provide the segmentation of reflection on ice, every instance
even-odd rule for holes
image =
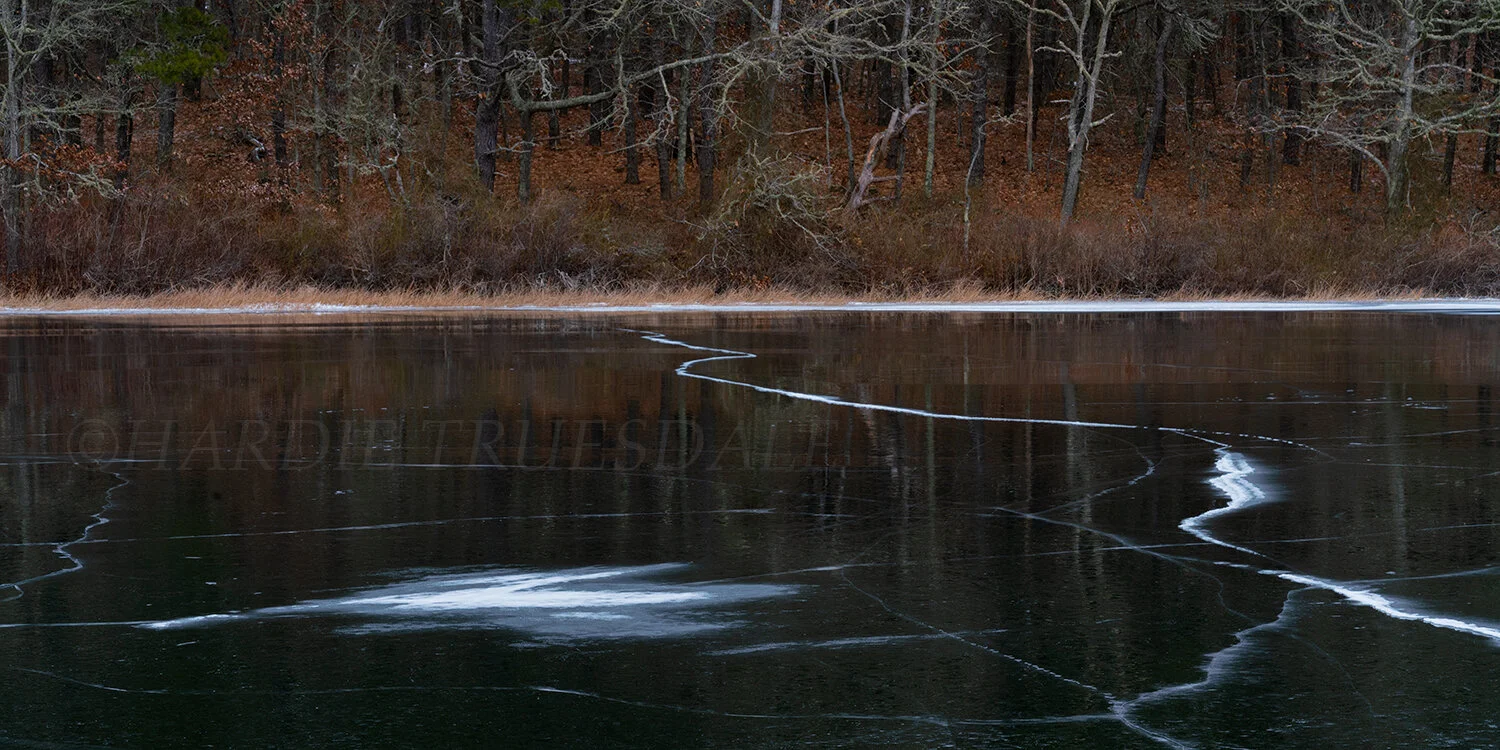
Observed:
[[[344,629],[349,632],[371,633],[437,629],[503,629],[519,631],[543,640],[673,637],[732,626],[736,622],[717,611],[729,605],[790,594],[796,587],[770,584],[669,583],[644,580],[687,567],[676,563],[644,566],[604,568],[594,567],[544,572],[500,568],[429,576],[368,590],[346,597],[311,601],[235,614],[219,614],[160,621],[141,626],[150,629],[173,629],[206,626],[230,621],[325,616],[356,618],[361,622]]]

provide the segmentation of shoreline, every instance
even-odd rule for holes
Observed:
[[[539,292],[487,295],[460,293],[377,293],[316,289],[278,290],[235,288],[162,293],[148,296],[0,296],[0,318],[223,315],[430,314],[453,313],[555,313],[582,314],[861,312],[916,313],[1178,313],[1201,312],[1402,312],[1500,314],[1500,297],[1444,297],[1413,295],[1322,295],[1293,298],[1180,295],[1157,298],[1059,297],[1040,295],[985,295],[961,290],[955,294],[899,297],[871,295],[815,295],[773,291],[715,294],[709,292],[645,290],[609,293]]]

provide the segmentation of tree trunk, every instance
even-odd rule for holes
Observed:
[[[1266,168],[1267,192],[1268,197],[1274,192],[1281,158],[1275,153],[1275,143],[1276,133],[1269,127],[1263,124],[1261,131]],[[1259,87],[1261,111],[1268,117],[1272,110],[1270,94],[1271,86],[1271,77],[1268,70],[1264,48],[1258,45],[1259,51],[1257,57],[1259,68],[1259,79],[1262,83]]]
[[[937,119],[939,99],[938,77],[936,73],[942,61],[942,49],[940,45],[940,34],[942,18],[942,0],[935,0],[930,6],[931,17],[929,21],[931,35],[928,41],[929,73],[926,98],[926,118],[927,130],[923,190],[924,198],[931,199],[934,193],[937,141]]]
[[[1484,83],[1483,70],[1484,46],[1478,37],[1471,39],[1467,50],[1454,45],[1453,52],[1455,65],[1465,67],[1465,87],[1471,96],[1481,95]],[[1450,133],[1445,145],[1442,182],[1447,189],[1452,187],[1458,144],[1458,133]]]
[[[881,153],[891,145],[897,133],[904,129],[911,118],[920,114],[924,106],[919,105],[905,111],[893,111],[890,116],[887,127],[872,137],[863,165],[860,176],[851,194],[845,211],[854,211],[864,204],[867,190],[875,180],[874,173]]]
[[[1453,181],[1458,138],[1456,134],[1448,134],[1446,141],[1443,160],[1442,177],[1442,183],[1446,188],[1451,188]]]
[[[281,93],[278,89],[273,111],[271,113],[271,126],[275,161],[278,167],[285,167],[288,162],[288,153],[286,137],[286,117],[284,101]],[[286,56],[285,32],[279,30],[275,32],[273,43],[273,63],[274,77],[280,79],[284,71]]]
[[[751,95],[755,97],[754,108],[748,123],[750,130],[747,147],[750,154],[755,157],[766,156],[774,131],[776,97],[779,72],[758,67],[752,83]],[[767,56],[774,58],[780,33],[783,5],[783,0],[769,0],[770,6],[767,28],[762,38]]]
[[[805,117],[810,115],[814,99],[813,94],[817,78],[813,66],[804,64],[803,77],[803,83],[801,93],[801,105],[802,113]]]
[[[602,146],[602,138],[606,117],[605,113],[607,104],[603,101],[596,101],[589,104],[589,124],[587,132],[587,143],[591,146],[597,147]],[[604,81],[605,57],[601,56],[590,62],[586,68],[584,86],[588,93],[592,94],[599,93],[605,90]]]
[[[653,86],[652,109],[650,113],[653,123],[653,150],[657,166],[659,195],[662,202],[669,202],[673,196],[671,167],[672,155],[672,144],[668,134],[676,128],[669,128],[674,115],[669,96],[672,81],[662,74]],[[658,38],[651,41],[653,64],[658,67],[664,64],[666,40]]]
[[[1282,34],[1282,55],[1285,60],[1295,61],[1301,58],[1301,52],[1296,33],[1295,19],[1289,14],[1282,14],[1280,19]],[[1293,112],[1295,117],[1300,116],[1303,108],[1301,77],[1289,69],[1286,74],[1285,93],[1287,110]],[[1299,130],[1292,129],[1285,132],[1282,151],[1282,162],[1287,165],[1299,165],[1303,135]]]
[[[668,131],[667,127],[672,117],[672,112],[666,92],[665,86],[656,98],[654,118],[655,144],[654,152],[657,164],[660,199],[664,202],[670,201],[673,195],[672,164],[672,144],[667,135]]]
[[[870,113],[871,120],[875,124],[883,123],[888,120],[890,113],[898,109],[897,95],[892,75],[892,66],[886,59],[876,59],[873,64],[875,85],[875,101]]]
[[[1253,176],[1256,155],[1253,135],[1245,135],[1245,144],[1241,150],[1240,157],[1239,186],[1242,191],[1248,187]]]
[[[988,123],[989,53],[987,49],[981,46],[976,55],[971,92],[971,128],[970,155],[967,182],[970,186],[978,186],[983,184],[986,169],[985,155],[986,128]],[[978,28],[979,36],[987,43],[992,32],[993,20],[987,4],[981,7]]]
[[[497,5],[497,0],[483,0],[481,7],[482,46],[480,53],[483,64],[475,66],[481,86],[480,99],[476,106],[474,155],[478,180],[488,194],[494,191],[497,146],[501,111],[502,77],[496,67],[501,59],[502,11]]]
[[[1035,57],[1034,34],[1034,7],[1028,5],[1026,33],[1026,46],[1027,66],[1026,161],[1028,174],[1033,173],[1035,168],[1034,150],[1037,107],[1035,100]]]
[[[1166,51],[1174,26],[1174,19],[1169,16],[1164,22],[1157,42],[1154,63],[1154,92],[1151,116],[1145,137],[1134,196],[1137,200],[1144,199],[1150,168],[1159,141],[1164,140],[1165,119],[1167,98],[1166,89]]]
[[[32,69],[33,84],[30,96],[34,102],[34,106],[44,111],[56,111],[58,103],[58,96],[54,78],[55,62],[51,56],[46,54],[35,57]],[[44,138],[53,138],[57,135],[56,126],[46,116],[30,118],[31,141],[38,141]]]
[[[832,64],[835,86],[838,94],[837,99],[842,122],[846,145],[847,158],[846,193],[852,193],[855,186],[855,174],[854,153],[852,129],[847,113],[844,90],[839,63],[836,59]]]
[[[534,113],[530,110],[521,110],[517,113],[521,121],[522,139],[519,150],[517,188],[517,198],[522,205],[530,203],[533,197],[532,176],[533,155],[535,150]]]
[[[927,131],[923,191],[924,197],[931,199],[934,193],[934,181],[936,161],[937,139],[937,120],[938,86],[938,79],[934,76],[929,78],[927,90],[927,105],[926,117]]]
[[[510,148],[508,108],[503,96],[497,96],[498,116],[500,133],[499,138],[500,147],[496,152],[497,161],[511,161],[514,151]]]
[[[1245,100],[1246,122],[1241,138],[1239,187],[1243,192],[1248,188],[1253,177],[1257,153],[1257,136],[1265,114],[1262,108],[1266,99],[1264,90],[1267,82],[1257,62],[1259,57],[1259,46],[1255,43],[1254,34],[1245,28],[1252,25],[1244,16],[1235,16],[1234,33],[1235,49],[1234,70],[1236,89],[1242,87],[1247,93]]]
[[[698,107],[699,111],[699,129],[696,158],[699,180],[699,201],[701,209],[706,209],[713,204],[715,197],[715,179],[718,113],[711,83],[714,77],[714,62],[706,61],[699,66],[700,90]],[[712,51],[716,45],[716,22],[711,18],[705,22],[701,32],[702,48],[705,52]]]
[[[231,49],[238,49],[238,42],[240,38],[239,22],[238,17],[238,2],[235,0],[223,0],[218,4],[224,9],[225,21],[225,26],[227,30],[231,44]]]
[[[679,195],[685,195],[687,190],[686,177],[686,165],[689,153],[691,114],[690,89],[692,70],[685,68],[677,70],[678,94],[678,108],[675,114],[676,120],[675,147],[675,166],[674,181],[675,189]]]
[[[548,149],[553,150],[559,149],[561,136],[560,110],[553,110],[548,113]],[[559,87],[563,98],[569,98],[569,75],[570,71],[568,58],[564,57],[561,66],[561,79]]]
[[[1495,175],[1497,170],[1497,151],[1500,151],[1500,113],[1489,118],[1483,142],[1481,165],[1481,173],[1485,175]],[[1487,58],[1491,64],[1491,77],[1500,75],[1500,35],[1492,34],[1482,40],[1483,55],[1476,54],[1476,71],[1482,66],[1479,58]],[[1500,86],[1490,85],[1490,96],[1500,95]]]
[[[1410,180],[1410,174],[1408,161],[1409,143],[1409,128],[1402,128],[1392,137],[1387,163],[1386,209],[1388,213],[1397,214],[1404,212]]]
[[[1350,192],[1356,194],[1361,193],[1363,182],[1363,172],[1364,156],[1360,153],[1355,151],[1350,154],[1350,177],[1349,184]]]
[[[1093,58],[1089,68],[1078,70],[1078,84],[1070,104],[1069,121],[1070,146],[1060,213],[1060,223],[1064,227],[1070,222],[1075,210],[1081,183],[1082,170],[1093,120],[1093,116],[1111,27],[1114,5],[1111,3],[1099,9],[1098,30],[1094,38]],[[1079,32],[1081,37],[1087,31],[1089,14],[1086,10]],[[1079,39],[1080,50],[1084,48],[1083,39]]]
[[[1218,69],[1213,55],[1205,54],[1202,61],[1203,81],[1203,89],[1211,109],[1216,113],[1218,112],[1218,102],[1219,86]]]
[[[158,111],[158,132],[156,158],[158,167],[162,172],[170,171],[173,153],[175,130],[175,121],[178,99],[178,89],[176,84],[161,82],[159,86],[157,107]]]
[[[903,22],[901,36],[902,55],[900,69],[900,87],[901,107],[903,112],[912,111],[909,53],[906,49],[910,36],[910,29],[913,9],[911,0],[906,0],[904,7]],[[893,195],[896,201],[900,201],[904,187],[904,176],[907,158],[905,129],[904,125],[897,133],[895,137],[894,149],[896,177]]]
[[[0,166],[0,209],[3,213],[6,255],[6,271],[13,274],[21,269],[21,235],[19,174],[12,165],[18,163],[21,155],[21,98],[24,89],[21,78],[17,73],[18,63],[13,49],[6,46],[7,80],[10,84],[3,90],[3,115],[5,127],[5,149],[6,163]],[[13,16],[16,12],[8,0],[3,11],[7,16]]]
[[[640,183],[639,169],[640,161],[637,122],[637,111],[639,107],[637,92],[632,88],[625,91],[625,108],[623,128],[624,138],[625,168],[625,184],[635,185]]]
[[[1484,140],[1482,163],[1482,173],[1488,175],[1495,175],[1497,171],[1497,152],[1500,152],[1500,129],[1500,117],[1495,117],[1490,120]]]
[[[334,103],[334,80],[339,66],[334,51],[331,47],[323,55],[319,65],[319,79],[314,87],[316,120],[314,133],[315,159],[315,175],[319,177],[315,190],[335,203],[340,199],[340,176],[337,140],[332,124]],[[333,38],[339,27],[339,21],[332,12],[325,11],[321,20],[321,34],[326,41]],[[450,103],[450,95],[444,95],[445,103]],[[451,116],[451,105],[445,109]]]
[[[1079,140],[1069,147],[1060,215],[1060,222],[1064,227],[1069,223],[1076,209],[1077,200],[1081,185],[1081,175],[1086,149],[1085,141]]]
[[[1401,77],[1401,95],[1395,128],[1389,142],[1389,150],[1386,158],[1387,168],[1386,208],[1388,213],[1399,215],[1405,208],[1409,186],[1409,169],[1408,158],[1414,113],[1414,90],[1416,85],[1417,25],[1415,19],[1408,18],[1402,37],[1402,46],[1404,53]]]
[[[1008,117],[1014,113],[1016,106],[1019,72],[1019,54],[1017,44],[1015,23],[1007,20],[1004,44],[1006,49],[1005,56],[1004,84],[1002,102],[1002,110],[1004,115]]]
[[[492,192],[494,187],[497,160],[496,155],[498,136],[500,108],[500,100],[497,91],[486,95],[477,105],[475,119],[475,163],[479,180],[486,192]]]
[[[135,115],[131,112],[134,106],[135,92],[130,89],[130,84],[127,80],[120,92],[120,113],[115,116],[115,161],[119,162],[120,167],[115,173],[115,190],[124,190],[126,178],[130,176],[130,142],[135,140]]]
[[[1189,131],[1193,129],[1195,122],[1195,116],[1197,85],[1197,61],[1189,59],[1183,79],[1184,89],[1185,128]]]

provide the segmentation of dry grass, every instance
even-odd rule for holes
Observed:
[[[4,278],[11,306],[56,308],[146,307],[205,308],[322,304],[410,307],[629,305],[668,303],[840,303],[852,300],[961,302],[1065,298],[1326,299],[1500,295],[1500,234],[1493,227],[1434,224],[1424,228],[1336,218],[1317,220],[1285,213],[1195,215],[1137,210],[1123,215],[1095,214],[1063,231],[1052,219],[1005,211],[983,211],[972,221],[966,248],[961,205],[939,199],[876,207],[851,218],[828,212],[746,209],[727,217],[658,217],[589,206],[577,198],[549,192],[525,208],[490,198],[432,191],[397,205],[286,208],[274,211],[230,199],[169,195],[158,191],[113,202],[85,201],[38,211],[32,218],[24,271]]]
[[[378,291],[310,286],[276,287],[261,285],[229,284],[144,295],[73,295],[25,294],[0,296],[0,307],[9,310],[68,311],[107,310],[286,310],[313,310],[319,306],[435,310],[615,307],[638,307],[656,305],[787,305],[827,306],[860,303],[968,304],[1070,300],[1116,299],[1102,295],[1084,296],[1054,295],[1027,289],[995,292],[968,283],[916,295],[875,292],[859,294],[833,294],[783,288],[772,288],[715,293],[711,288],[642,286],[610,291],[521,290],[491,294],[462,291]],[[1309,301],[1336,301],[1390,299],[1418,299],[1433,296],[1426,290],[1408,290],[1397,293],[1332,289],[1322,289],[1290,299]],[[1154,299],[1178,302],[1219,301],[1244,302],[1276,301],[1290,298],[1247,293],[1215,294],[1179,290]]]
[[[1049,297],[1213,298],[1299,298],[1406,297],[1414,294],[1492,295],[1500,291],[1500,244],[1492,232],[1420,231],[1373,222],[1352,230],[1313,225],[1278,215],[1240,219],[1169,216],[1094,217],[1063,230],[1050,220],[996,213],[974,221],[968,252],[963,252],[962,224],[956,210],[935,209],[917,216],[893,213],[872,219],[857,236],[864,279],[902,295],[924,295],[930,288],[967,284],[983,293],[1020,290]]]
[[[444,309],[672,305],[835,305],[853,302],[959,302],[1041,300],[1049,297],[1024,292],[996,294],[965,287],[916,298],[885,294],[840,295],[785,288],[768,288],[717,293],[705,286],[675,287],[643,285],[608,291],[541,289],[518,290],[489,294],[456,289],[444,291],[378,291],[314,286],[276,287],[264,285],[228,284],[143,295],[56,294],[25,294],[0,296],[0,307],[33,310],[111,310],[162,309],[244,310],[263,308],[297,309],[318,306]]]

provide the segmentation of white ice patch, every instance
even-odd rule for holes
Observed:
[[[141,627],[160,630],[208,626],[222,622],[317,617],[337,617],[357,620],[346,631],[368,633],[439,629],[503,629],[523,632],[542,640],[667,637],[688,635],[735,625],[721,610],[736,604],[791,594],[796,587],[782,585],[715,583],[702,584],[653,582],[645,579],[686,568],[680,564],[608,568],[583,568],[550,572],[520,571],[508,569],[427,576],[334,599],[317,600],[235,614],[206,615],[147,623]]]
[[[1479,636],[1500,643],[1500,628],[1445,616],[1425,614],[1398,600],[1349,583],[1344,583],[1295,572],[1271,569],[1260,569],[1255,572],[1333,593],[1356,605],[1366,607],[1397,620],[1423,623],[1438,628]],[[1237,512],[1268,501],[1267,493],[1248,478],[1255,470],[1244,456],[1221,446],[1215,468],[1220,473],[1208,482],[1230,499],[1229,503],[1184,520],[1178,525],[1181,529],[1209,543],[1261,557],[1266,555],[1213,536],[1204,523],[1217,517]]]
[[[707,598],[707,593],[697,592],[576,591],[541,590],[537,591],[500,586],[487,587],[434,593],[396,595],[352,600],[351,604],[373,606],[389,605],[393,610],[418,611],[453,611],[460,610],[545,608],[550,609],[563,609],[609,607],[627,607],[679,603]]]
[[[182,629],[207,626],[218,623],[243,619],[248,615],[236,614],[207,614],[164,621],[144,622],[137,625],[143,628],[156,630],[175,629]]]
[[[1282,628],[1289,615],[1294,596],[1289,594],[1275,620],[1250,627],[1234,634],[1235,643],[1209,655],[1202,666],[1203,676],[1199,681],[1168,686],[1144,693],[1128,701],[1121,701],[1115,705],[1115,710],[1127,715],[1141,706],[1182,695],[1203,691],[1219,684],[1233,673],[1238,663],[1257,647],[1255,641],[1262,632]]]
[[[1248,548],[1233,544],[1212,535],[1206,527],[1206,522],[1218,517],[1238,512],[1247,508],[1267,502],[1268,496],[1264,489],[1252,482],[1248,477],[1256,471],[1245,456],[1222,447],[1216,450],[1219,456],[1214,469],[1220,473],[1209,480],[1210,484],[1228,498],[1228,504],[1185,519],[1179,523],[1179,528],[1206,542],[1260,557],[1265,556]]]
[[[1488,626],[1451,617],[1424,614],[1413,610],[1407,605],[1393,598],[1338,582],[1297,573],[1273,570],[1261,570],[1262,574],[1275,576],[1285,580],[1337,594],[1353,604],[1369,608],[1394,619],[1426,623],[1434,627],[1480,636],[1500,643],[1500,628]]]

